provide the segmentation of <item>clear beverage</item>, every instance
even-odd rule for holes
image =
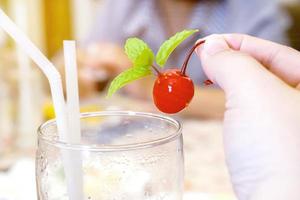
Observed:
[[[82,137],[80,144],[69,144],[59,141],[55,121],[48,121],[39,128],[38,144],[38,148],[36,156],[36,175],[38,195],[38,199],[43,200],[68,200],[66,178],[63,165],[62,152],[68,152],[72,155],[79,155],[81,159],[84,199],[89,200],[182,200],[183,180],[183,153],[181,127],[180,123],[173,119],[158,115],[147,113],[123,112],[107,112],[87,113],[82,115],[81,121]]]

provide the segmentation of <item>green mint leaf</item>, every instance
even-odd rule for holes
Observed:
[[[197,30],[184,30],[184,31],[176,33],[176,34],[163,43],[159,49],[159,50],[156,55],[156,60],[157,64],[161,67],[163,67],[167,61],[170,55],[178,45],[179,45],[186,39],[193,34],[199,31]]]
[[[154,55],[152,51],[147,44],[143,41],[137,38],[128,38],[125,45],[125,52],[130,60],[131,60],[134,66],[149,66],[153,64],[154,59]]]
[[[127,84],[133,81],[149,75],[152,74],[151,68],[148,66],[137,66],[130,68],[127,70],[118,75],[111,83],[109,88],[108,91],[107,97],[111,97],[115,92]]]

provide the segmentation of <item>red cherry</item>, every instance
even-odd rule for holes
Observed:
[[[153,96],[154,102],[157,108],[161,111],[165,113],[171,114],[176,113],[187,107],[194,95],[194,85],[191,79],[187,76],[182,74],[180,70],[175,69],[171,69],[159,74],[155,82],[153,89]]]
[[[188,106],[194,95],[194,85],[192,80],[186,75],[186,71],[189,60],[191,56],[195,49],[205,42],[205,40],[200,40],[202,41],[197,42],[189,52],[186,57],[184,62],[180,70],[176,69],[172,69],[165,71],[167,72],[162,73],[152,64],[153,69],[157,72],[158,76],[155,82],[153,89],[153,99],[156,106],[159,110],[165,113],[172,114],[176,113],[182,110]],[[212,84],[212,82],[207,81],[206,84]]]

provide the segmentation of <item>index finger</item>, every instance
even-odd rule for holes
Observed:
[[[266,68],[289,84],[294,87],[297,87],[297,85],[300,85],[300,52],[287,46],[286,46],[269,41],[253,37],[248,35],[238,34],[224,34],[224,37],[229,46],[233,49],[246,53],[250,55],[263,64]]]

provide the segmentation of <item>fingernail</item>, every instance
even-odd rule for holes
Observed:
[[[227,44],[224,39],[218,38],[207,39],[203,47],[202,52],[203,53],[209,56],[215,55],[216,54],[225,50],[228,50],[229,48]]]

